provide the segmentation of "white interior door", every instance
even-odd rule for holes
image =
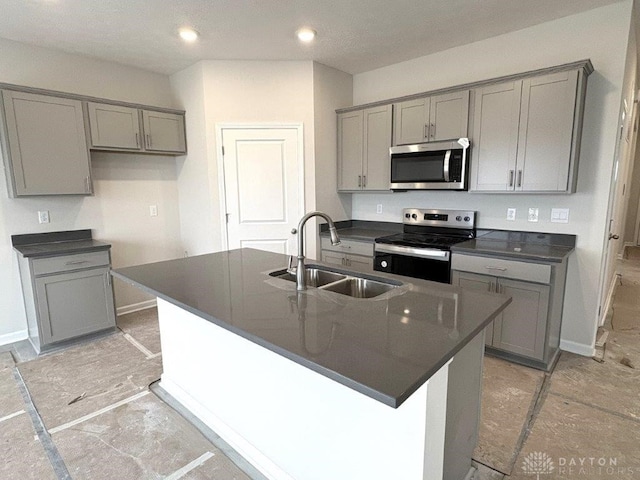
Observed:
[[[301,138],[301,127],[255,128],[229,128],[223,127],[221,131],[223,153],[227,238],[228,249],[247,247],[260,249],[285,254],[295,254],[295,237],[290,230],[295,227],[302,213],[303,148]]]

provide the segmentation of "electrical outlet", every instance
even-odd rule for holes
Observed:
[[[377,204],[376,211],[377,214],[382,214],[383,210],[383,205],[381,204]]]
[[[531,222],[538,222],[539,214],[539,209],[537,208],[529,208],[528,211],[528,221]]]
[[[50,222],[49,211],[38,211],[38,219],[40,224],[46,224]]]
[[[150,216],[153,217],[158,216],[158,214],[157,205],[150,205],[149,208]]]
[[[507,211],[507,220],[511,221],[515,221],[516,219],[516,208],[508,208]]]

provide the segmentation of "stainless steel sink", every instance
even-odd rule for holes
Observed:
[[[396,287],[396,285],[384,283],[364,278],[356,277],[350,277],[327,286],[322,289],[356,298],[373,298],[391,290]]]
[[[306,284],[310,287],[320,287],[347,278],[346,275],[310,267],[306,267]],[[286,270],[280,270],[275,272],[271,272],[270,276],[290,281],[295,282],[296,278],[295,274],[290,273]]]

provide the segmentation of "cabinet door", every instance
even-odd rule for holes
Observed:
[[[540,360],[544,360],[544,348],[548,311],[550,286],[505,279],[500,279],[498,285],[498,292],[512,296],[512,302],[503,312],[502,317],[494,322],[493,347]]]
[[[347,254],[345,257],[345,263],[347,267],[351,267],[355,270],[363,272],[373,272],[373,257],[368,257],[364,256]]]
[[[186,153],[186,142],[184,116],[170,113],[143,110],[144,140],[145,151],[179,153]]]
[[[463,138],[468,136],[469,91],[465,91],[439,95],[431,97],[429,131],[430,136],[429,140],[434,141]]]
[[[338,191],[347,191],[360,190],[362,186],[363,137],[363,111],[358,111],[341,114],[338,117]]]
[[[113,105],[89,102],[88,107],[91,141],[91,147],[136,150],[141,149],[138,109]]]
[[[516,163],[520,104],[522,81],[517,81],[484,87],[476,90],[472,142],[471,180],[470,190],[475,191],[510,191],[514,189],[516,178]]]
[[[6,161],[10,171],[8,179],[11,193],[16,196],[71,194],[91,194],[89,156],[81,102],[64,98],[11,91],[2,91],[8,147]]]
[[[488,292],[495,292],[495,277],[464,272],[452,271],[452,284],[461,287],[472,290]],[[494,323],[502,317],[500,315],[485,328],[485,344],[491,346],[493,342],[494,328]]]
[[[76,272],[35,278],[37,305],[42,331],[41,341],[43,345],[68,339],[115,326],[115,320],[113,296],[108,269],[92,269]]]
[[[534,77],[523,81],[517,160],[516,190],[545,192],[552,191],[565,192],[569,190],[569,177],[572,149],[574,122],[578,77],[578,71],[569,71]]]
[[[389,149],[391,145],[392,121],[392,105],[377,107],[366,109],[363,114],[364,126],[364,149],[363,174],[362,187],[366,190],[390,190],[390,164]]]
[[[345,255],[337,252],[332,251],[322,250],[321,254],[321,258],[322,262],[333,265],[345,266]]]
[[[394,104],[394,145],[398,145],[418,143],[428,141],[429,137],[428,127],[430,99],[428,97],[419,99],[407,101]]]

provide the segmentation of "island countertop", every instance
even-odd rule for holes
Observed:
[[[119,269],[112,272],[114,276],[333,380],[390,406],[397,407],[422,385],[475,336],[511,302],[508,296],[468,290],[443,284],[376,272],[368,277],[383,278],[403,285],[372,299],[359,299],[316,288],[297,293],[293,282],[269,276],[269,272],[286,269],[288,256],[246,248]],[[347,270],[326,266],[329,270],[350,274]],[[308,265],[321,263],[308,259]]]

